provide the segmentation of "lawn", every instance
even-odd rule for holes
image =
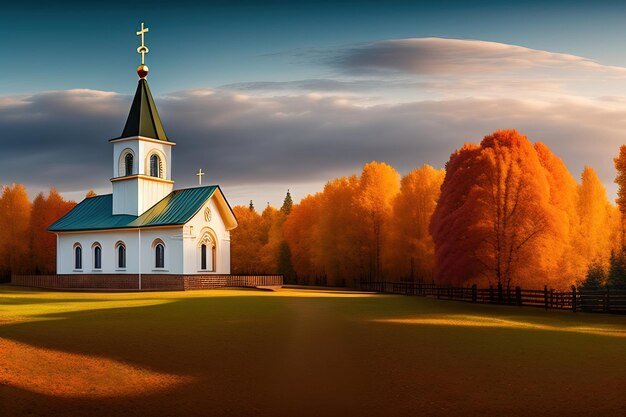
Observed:
[[[471,304],[422,298],[323,290],[283,289],[275,291],[217,290],[191,292],[115,293],[67,293],[0,286],[0,416],[35,415],[96,416],[429,416],[626,415],[626,317]]]

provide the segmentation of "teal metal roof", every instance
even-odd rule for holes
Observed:
[[[203,205],[219,188],[217,185],[178,190],[174,191],[160,201],[140,216],[126,215],[112,215],[112,194],[97,196],[85,199],[67,214],[50,226],[48,230],[55,232],[113,229],[182,225],[191,219]]]

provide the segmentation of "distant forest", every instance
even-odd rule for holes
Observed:
[[[626,207],[626,144],[614,160],[619,195],[614,206],[608,199],[605,188],[592,167],[585,167],[577,182],[563,162],[542,143],[531,143],[528,138],[513,130],[502,130],[485,137],[479,144],[466,144],[451,155],[443,171],[426,164],[403,177],[389,164],[374,161],[365,165],[361,174],[330,180],[322,191],[294,203],[288,191],[281,208],[265,207],[260,214],[254,204],[233,207],[239,226],[231,232],[232,274],[259,274],[282,273],[287,283],[354,286],[357,281],[418,281],[457,286],[488,285],[565,288],[573,284],[594,287],[608,286],[626,289],[626,259],[624,255]],[[55,236],[45,229],[72,208],[76,202],[65,201],[54,188],[30,202],[23,184],[4,185],[0,197],[0,274],[6,279],[12,273],[55,273]]]

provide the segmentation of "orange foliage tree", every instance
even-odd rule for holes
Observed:
[[[77,204],[73,201],[65,201],[55,188],[51,188],[47,196],[40,192],[33,201],[30,232],[30,243],[32,255],[30,261],[32,272],[38,274],[53,274],[56,270],[56,241],[55,234],[46,230],[50,225],[64,215]]]
[[[257,213],[251,204],[250,207],[242,206],[235,206],[233,210],[238,222],[238,226],[231,233],[231,269],[233,274],[249,274],[260,273],[261,269],[260,253],[263,246],[263,241],[262,221],[261,216]]]
[[[324,267],[321,254],[320,245],[321,241],[320,230],[318,226],[318,220],[322,211],[322,193],[308,196],[301,200],[299,204],[293,206],[291,212],[284,225],[283,235],[290,248],[291,254],[291,260],[299,283],[307,284],[322,283],[321,280],[324,275]]]
[[[8,186],[3,186],[0,198],[0,238],[0,273],[5,280],[12,273],[26,273],[30,272],[29,254],[30,250],[28,237],[30,224],[31,205],[25,187],[20,184],[15,184]]]
[[[550,192],[550,204],[555,214],[557,220],[553,224],[556,230],[550,248],[550,255],[556,262],[554,270],[546,272],[552,273],[556,284],[563,287],[573,283],[585,275],[588,262],[578,249],[578,242],[586,238],[581,234],[579,208],[579,195],[577,183],[566,167],[562,160],[554,155],[547,146],[537,142],[534,146],[541,164],[545,170]]]
[[[434,268],[434,244],[429,231],[430,220],[437,204],[439,198],[441,185],[445,175],[445,171],[436,169],[429,165],[414,170],[402,178],[400,191],[394,199],[393,212],[391,219],[391,236],[390,249],[386,261],[393,277],[422,281],[432,281]]]
[[[435,243],[436,267],[436,278],[439,283],[462,285],[476,282],[498,284],[508,287],[519,284],[539,286],[556,280],[553,274],[563,253],[554,253],[554,245],[567,237],[564,233],[565,227],[558,222],[569,222],[569,218],[561,219],[557,216],[561,213],[551,195],[550,184],[555,180],[542,164],[537,151],[526,137],[513,130],[498,131],[482,140],[480,145],[466,145],[452,155],[446,166],[446,176],[442,186],[440,199],[432,218],[430,229]]]
[[[382,260],[387,253],[383,253],[390,247],[386,244],[390,237],[390,222],[392,214],[392,204],[400,188],[400,176],[396,170],[387,164],[374,161],[365,165],[361,175],[357,199],[358,207],[357,213],[362,214],[360,221],[364,229],[362,238],[365,244],[364,261],[369,265],[367,278],[376,281],[384,277],[384,271]]]
[[[580,237],[577,243],[576,250],[585,260],[588,265],[596,263],[608,269],[608,263],[611,251],[614,247],[613,242],[615,235],[610,232],[617,229],[618,224],[615,220],[619,217],[614,206],[610,204],[604,187],[593,168],[585,166],[581,176],[581,184],[579,188],[579,199]]]

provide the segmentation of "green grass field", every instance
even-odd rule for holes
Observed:
[[[412,297],[318,290],[286,289],[274,291],[219,290],[187,292],[118,293],[67,293],[0,286],[0,416],[191,416],[431,416],[626,415],[626,317],[471,304]]]

